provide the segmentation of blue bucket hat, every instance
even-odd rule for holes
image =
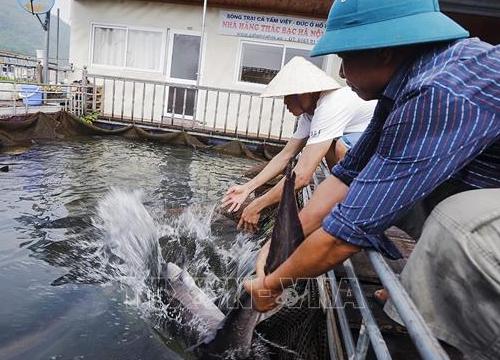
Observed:
[[[464,38],[470,36],[467,31],[444,14],[440,12],[438,0],[335,0],[328,17],[326,32],[320,39],[312,51],[311,56],[318,56],[343,52],[442,41]]]

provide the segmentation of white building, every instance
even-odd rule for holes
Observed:
[[[283,1],[209,1],[203,37],[202,32],[203,7],[201,1],[73,0],[71,8],[71,37],[70,60],[78,70],[87,65],[89,74],[97,76],[95,82],[104,87],[104,114],[114,118],[132,118],[144,121],[179,123],[179,119],[190,120],[195,115],[196,125],[212,129],[229,129],[260,136],[287,137],[292,133],[294,120],[284,109],[281,100],[261,99],[248,93],[260,93],[282,66],[294,56],[307,56],[318,38],[322,35],[330,1],[306,1],[292,6]],[[338,57],[330,57],[310,59],[338,80]],[[200,46],[202,46],[199,79],[197,77]],[[196,86],[198,80],[201,90],[183,88],[179,86]],[[253,9],[238,9],[239,3],[244,3]],[[301,15],[297,13],[320,14],[322,18]],[[124,82],[112,77],[130,79]]]

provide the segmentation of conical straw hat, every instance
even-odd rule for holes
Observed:
[[[304,58],[297,56],[287,63],[268,85],[260,96],[263,97],[278,97],[295,94],[313,93],[341,88],[342,86],[315,65]]]

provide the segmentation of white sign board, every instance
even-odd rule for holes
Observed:
[[[295,42],[314,45],[323,34],[326,26],[326,22],[322,20],[309,19],[284,16],[278,16],[261,14],[220,10],[220,18],[219,33],[224,35],[273,40],[278,40]]]

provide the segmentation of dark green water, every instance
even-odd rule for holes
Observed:
[[[192,204],[216,204],[227,187],[238,179],[240,173],[255,163],[247,160],[194,151],[181,147],[176,148],[109,138],[93,138],[80,142],[63,142],[35,145],[26,153],[14,156],[0,155],[0,163],[15,163],[8,173],[0,173],[0,359],[174,359],[174,354],[136,306],[125,304],[127,289],[121,284],[106,278],[97,279],[86,275],[97,265],[89,260],[80,244],[84,240],[91,244],[100,237],[91,224],[99,202],[112,186],[126,191],[142,190],[146,208],[153,214],[159,214],[170,208],[183,208]]]

